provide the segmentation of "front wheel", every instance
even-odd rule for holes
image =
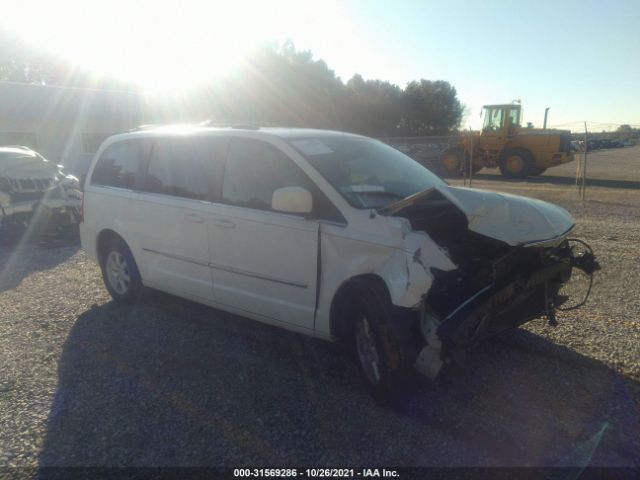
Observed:
[[[500,158],[498,163],[501,174],[507,178],[526,178],[534,166],[534,161],[530,152],[521,148],[514,148],[504,151]]]
[[[353,312],[352,323],[352,336],[354,343],[353,348],[361,375],[370,393],[381,403],[391,403],[398,394],[407,390],[411,369],[407,363],[400,339],[392,327],[393,315],[393,307],[387,299],[379,292],[366,289],[359,294],[356,306]]]
[[[129,249],[124,241],[120,239],[112,239],[103,251],[101,265],[103,279],[106,287],[113,299],[121,303],[134,303],[139,297],[143,288],[140,275],[137,266]]]

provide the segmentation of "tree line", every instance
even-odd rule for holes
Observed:
[[[315,60],[311,52],[297,50],[290,40],[281,45],[265,45],[255,51],[233,72],[226,77],[201,83],[191,96],[198,99],[193,106],[200,116],[204,111],[214,123],[236,123],[247,122],[263,124],[335,129],[379,137],[432,135],[445,134],[458,128],[461,122],[464,108],[457,96],[456,89],[447,81],[422,79],[410,82],[403,88],[384,80],[367,80],[357,74],[344,83],[323,60]],[[96,75],[50,53],[33,48],[8,32],[0,32],[0,80],[66,86],[127,90],[134,90],[140,87],[119,79]]]

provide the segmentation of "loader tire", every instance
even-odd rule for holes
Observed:
[[[530,173],[533,167],[535,166],[532,154],[528,150],[521,148],[512,148],[504,151],[500,157],[498,164],[501,174],[506,178],[514,179],[521,178],[526,178]]]

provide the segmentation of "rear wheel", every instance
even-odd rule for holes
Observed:
[[[102,275],[106,287],[114,300],[123,303],[134,303],[139,297],[143,288],[140,275],[137,266],[129,249],[125,242],[119,238],[112,238],[102,251],[101,260]]]
[[[458,177],[462,175],[462,167],[464,156],[464,152],[459,148],[450,148],[443,151],[440,156],[440,168],[443,176],[450,177]]]
[[[526,178],[531,170],[534,166],[533,158],[530,152],[521,148],[514,148],[504,151],[499,160],[498,164],[502,175],[507,178]]]
[[[440,157],[440,169],[443,176],[450,177],[460,177],[463,173],[463,169],[468,170],[469,155],[465,155],[463,149],[459,148],[450,148],[443,151]],[[473,174],[477,173],[478,171],[482,169],[482,166],[475,164],[471,166]]]

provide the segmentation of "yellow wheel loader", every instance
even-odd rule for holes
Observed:
[[[450,146],[441,153],[436,166],[437,173],[449,177],[460,176],[469,169],[470,162],[473,174],[483,168],[498,168],[505,178],[524,178],[528,176],[540,175],[550,167],[573,161],[570,132],[558,130],[522,128],[520,124],[521,116],[521,104],[500,104],[498,105],[487,105],[483,107],[484,118],[482,131],[463,138],[459,144]]]

